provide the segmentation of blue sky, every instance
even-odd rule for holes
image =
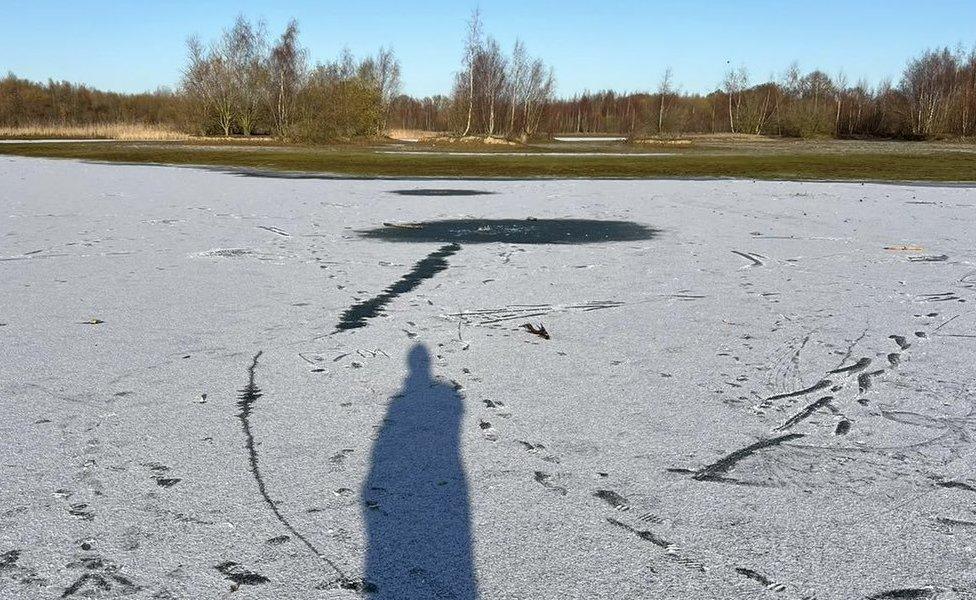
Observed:
[[[265,19],[273,32],[279,31],[291,16],[300,20],[303,41],[314,59],[329,60],[345,46],[357,54],[370,53],[382,45],[393,46],[401,60],[405,92],[418,95],[447,92],[459,61],[465,20],[474,6],[480,6],[487,30],[507,48],[520,36],[532,54],[542,57],[555,67],[561,95],[607,88],[622,90],[652,89],[666,66],[673,67],[676,80],[685,91],[709,91],[718,85],[728,64],[748,66],[753,82],[781,72],[795,59],[804,70],[819,67],[833,75],[842,70],[851,81],[864,77],[873,84],[887,76],[896,80],[907,59],[932,46],[976,45],[976,0],[694,0],[486,0],[374,1],[366,0],[275,2],[213,0],[140,2],[20,0],[0,0],[0,70],[33,79],[65,79],[120,91],[141,91],[178,83],[188,35],[195,33],[208,40],[230,24],[238,13]]]

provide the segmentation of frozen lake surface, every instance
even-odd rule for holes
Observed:
[[[0,165],[0,598],[321,598],[448,599],[973,598],[976,575],[976,250],[976,192],[972,188],[742,181],[403,181],[249,177],[198,169],[115,165],[3,157]]]

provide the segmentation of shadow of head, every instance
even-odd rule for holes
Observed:
[[[406,359],[407,373],[404,379],[402,388],[396,399],[388,408],[388,417],[400,417],[412,422],[417,418],[432,420],[423,427],[428,431],[439,431],[456,439],[457,433],[449,430],[457,427],[464,412],[460,395],[454,387],[446,382],[437,378],[432,372],[431,355],[427,347],[422,344],[415,344],[410,350]]]
[[[407,361],[410,377],[422,377],[427,379],[431,379],[430,355],[426,347],[422,344],[415,344],[411,349],[408,355]]]

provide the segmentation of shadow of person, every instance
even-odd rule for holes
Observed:
[[[376,586],[372,598],[407,600],[438,598],[476,600],[478,595],[474,568],[468,487],[460,452],[459,427],[463,412],[462,399],[453,388],[432,378],[429,352],[419,343],[410,350],[408,361],[409,372],[400,391],[389,405],[383,425],[372,449],[370,469],[362,491],[364,517],[367,527],[366,580]]]

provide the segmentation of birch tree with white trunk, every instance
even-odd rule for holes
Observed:
[[[509,72],[508,81],[510,101],[510,116],[508,130],[508,134],[511,138],[516,136],[516,117],[517,111],[525,86],[525,81],[527,66],[527,57],[525,47],[521,40],[517,39],[514,45],[511,59],[509,62]]]
[[[481,51],[482,41],[482,27],[479,9],[475,9],[469,19],[463,61],[466,70],[467,88],[467,113],[466,124],[462,136],[467,136],[471,130],[474,110],[475,92],[476,63]]]

